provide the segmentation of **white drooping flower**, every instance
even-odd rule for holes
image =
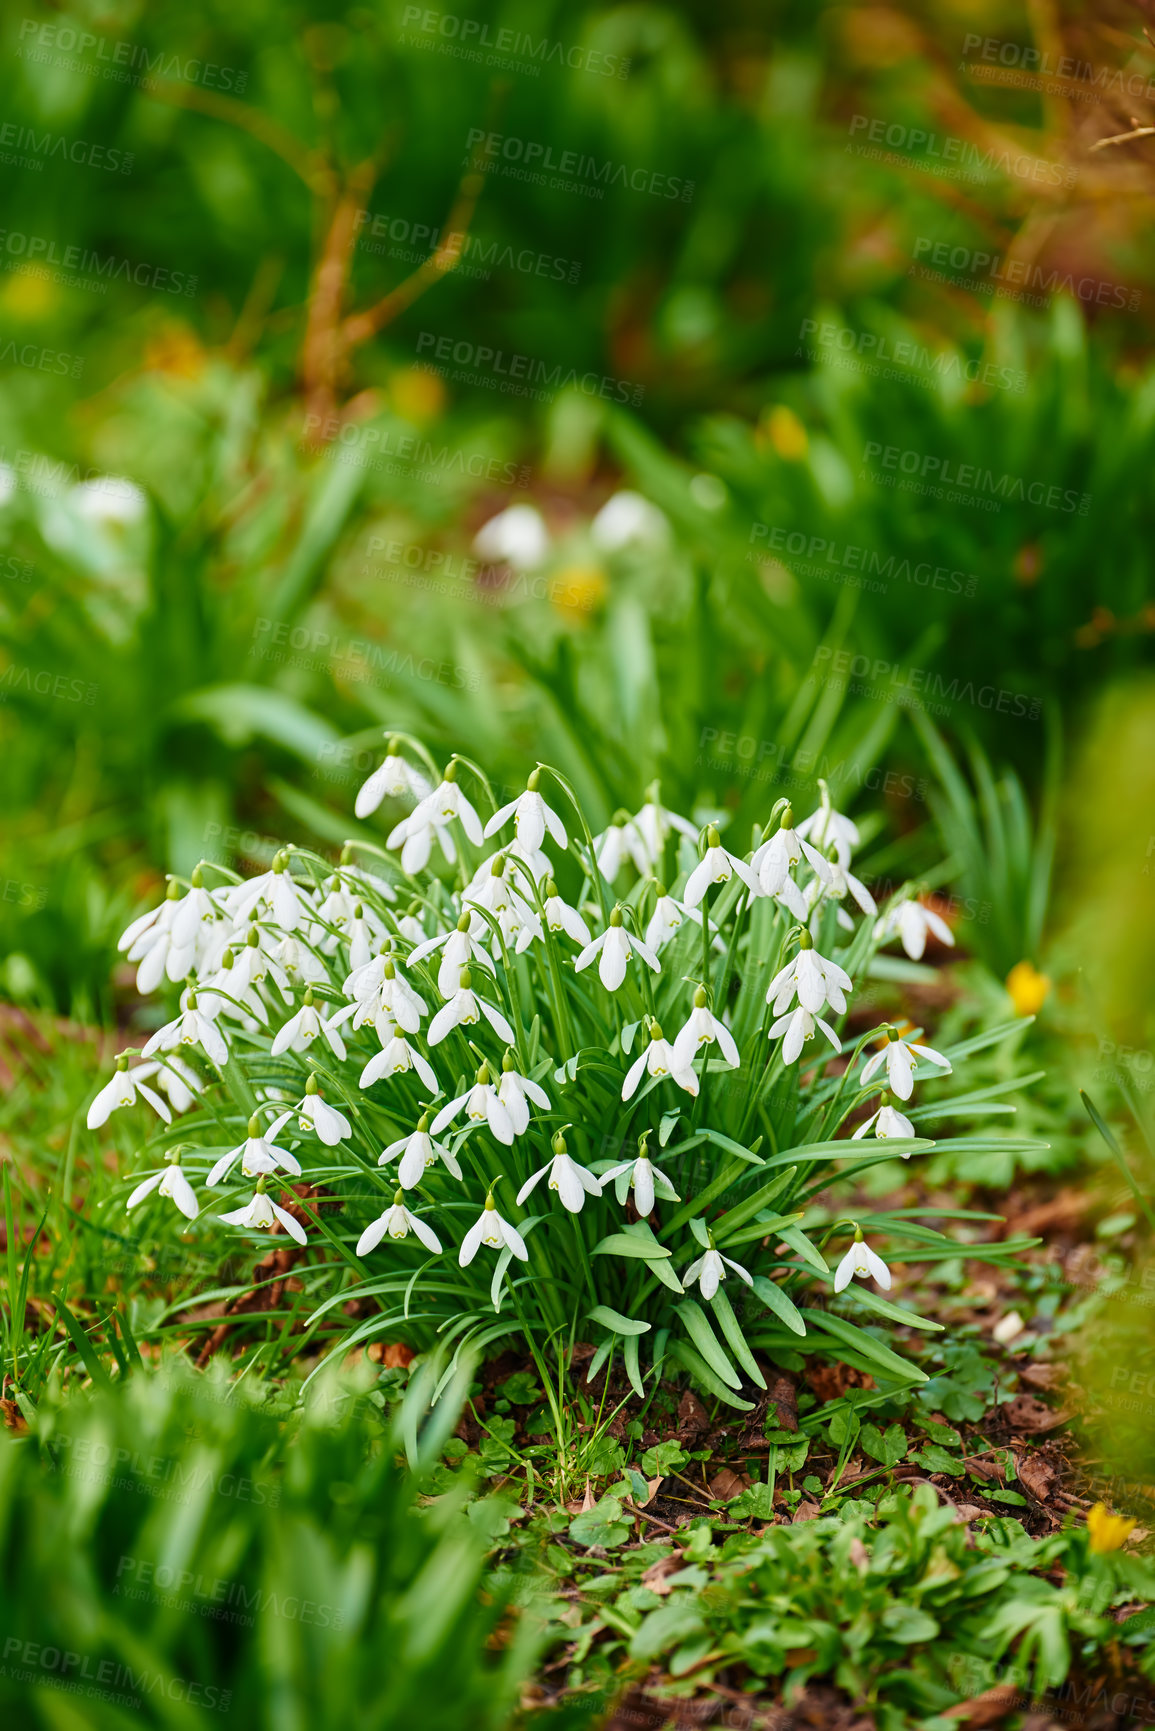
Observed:
[[[472,976],[469,968],[463,967],[460,972],[457,988],[449,1000],[434,1016],[426,1033],[429,1046],[437,1045],[456,1027],[477,1025],[483,1017],[503,1041],[513,1043],[515,1038],[512,1028],[500,1010],[476,995],[472,988]]]
[[[518,875],[516,863],[511,877],[506,877],[507,857],[502,851],[483,863],[462,895],[463,906],[470,909],[483,909],[496,919],[507,944],[516,943],[527,928],[533,936],[541,937],[540,920],[534,907],[519,890],[513,880]],[[500,942],[495,936],[492,941],[493,956],[500,954]]]
[[[425,800],[390,831],[386,843],[387,847],[400,849],[400,863],[403,871],[414,877],[427,866],[432,849],[433,839],[437,840],[445,858],[451,865],[456,863],[457,855],[456,845],[447,824],[430,810]]]
[[[599,870],[608,882],[613,882],[628,857],[636,864],[642,860],[639,870],[647,870],[648,853],[643,840],[628,813],[618,812],[605,830],[593,839],[594,857]]]
[[[311,1073],[307,1079],[305,1095],[294,1109],[298,1115],[298,1123],[303,1132],[312,1129],[326,1146],[335,1146],[341,1141],[350,1138],[352,1133],[348,1119],[339,1111],[327,1103],[321,1096],[316,1075]]]
[[[399,1156],[398,1181],[403,1189],[413,1188],[419,1182],[428,1168],[440,1160],[455,1179],[462,1180],[462,1170],[455,1154],[443,1144],[434,1140],[429,1133],[430,1111],[426,1110],[422,1114],[414,1131],[388,1145],[379,1156],[377,1164],[382,1165]]]
[[[726,1274],[727,1268],[739,1275],[748,1285],[753,1285],[753,1278],[743,1266],[724,1256],[712,1245],[686,1269],[681,1278],[684,1286],[688,1287],[697,1280],[702,1297],[707,1300],[712,1300]]]
[[[271,1230],[278,1222],[298,1244],[304,1245],[307,1241],[305,1230],[294,1216],[274,1203],[265,1190],[266,1180],[263,1176],[258,1179],[256,1191],[250,1202],[237,1210],[219,1215],[222,1222],[252,1229]]]
[[[836,1293],[846,1288],[853,1277],[866,1279],[873,1277],[885,1290],[891,1287],[891,1278],[887,1264],[864,1242],[860,1228],[856,1228],[854,1241],[838,1265],[833,1284]]]
[[[732,1068],[740,1067],[740,1057],[736,1043],[729,1029],[708,1008],[708,995],[700,984],[695,991],[691,1013],[673,1042],[675,1055],[682,1067],[688,1067],[704,1048],[716,1042],[726,1063]]]
[[[528,1127],[530,1101],[546,1112],[550,1109],[549,1097],[539,1085],[518,1072],[513,1054],[508,1049],[503,1058],[503,1067],[497,1090],[499,1099],[508,1112],[516,1135],[522,1135]]]
[[[175,1053],[166,1053],[154,1061],[139,1065],[134,1073],[137,1083],[145,1073],[154,1075],[157,1087],[167,1095],[173,1111],[179,1115],[188,1111],[194,1106],[201,1087],[200,1078],[186,1061]]]
[[[140,487],[126,478],[115,476],[98,476],[70,487],[67,497],[70,505],[76,513],[87,521],[103,525],[130,526],[142,521],[147,510],[147,496]]]
[[[363,819],[375,811],[385,798],[410,796],[421,802],[432,790],[428,779],[399,755],[399,740],[390,737],[387,747],[387,755],[379,767],[371,773],[357,793],[354,807],[356,817]]]
[[[571,1213],[581,1212],[587,1195],[598,1197],[601,1193],[601,1183],[596,1176],[573,1160],[566,1150],[565,1134],[559,1130],[552,1139],[552,1159],[527,1179],[516,1196],[517,1205],[521,1206],[543,1176],[549,1174],[548,1187],[557,1193],[564,1207]]]
[[[677,1051],[663,1036],[660,1024],[651,1020],[649,1042],[646,1048],[630,1067],[623,1084],[621,1099],[627,1102],[636,1091],[645,1074],[660,1078],[668,1077],[692,1096],[696,1097],[699,1091],[699,1080],[691,1066],[692,1054]]]
[[[590,526],[591,539],[603,552],[614,552],[630,545],[660,547],[666,544],[669,534],[668,520],[660,510],[642,495],[629,489],[622,489],[611,496],[595,515]]]
[[[467,1119],[472,1123],[485,1123],[497,1139],[506,1145],[512,1145],[517,1132],[509,1109],[501,1099],[497,1088],[493,1083],[489,1065],[483,1062],[478,1069],[474,1085],[464,1093],[451,1100],[438,1112],[431,1127],[433,1134],[437,1134],[453,1121],[464,1107]]]
[[[189,1219],[196,1219],[198,1212],[198,1205],[195,1193],[180,1167],[180,1151],[175,1151],[168,1156],[168,1164],[161,1170],[147,1178],[135,1188],[127,1199],[126,1207],[129,1211],[154,1190],[158,1190],[160,1195],[172,1201],[179,1210]]]
[[[591,942],[589,929],[579,910],[565,902],[559,894],[555,883],[549,877],[546,884],[546,897],[544,907],[544,917],[549,930],[555,933],[563,932],[575,942],[584,947]],[[522,953],[540,932],[535,933],[527,923],[517,941],[517,952]]]
[[[636,1158],[613,1166],[601,1174],[603,1193],[607,1184],[614,1183],[618,1202],[624,1204],[628,1189],[633,1188],[635,1209],[642,1218],[648,1217],[652,1212],[656,1194],[666,1200],[681,1201],[666,1174],[653,1165],[646,1152],[647,1134],[639,1138],[639,1153]]]
[[[923,957],[928,932],[945,945],[953,948],[955,940],[950,927],[933,909],[916,900],[906,900],[888,909],[875,927],[875,938],[880,943],[886,943],[898,936],[909,959],[918,961]]]
[[[699,832],[690,821],[665,807],[661,802],[659,783],[655,780],[647,791],[647,797],[637,813],[627,823],[626,842],[635,865],[641,874],[660,872],[666,844],[671,834],[677,833],[696,845]]]
[[[277,1056],[289,1050],[305,1051],[316,1038],[323,1037],[338,1060],[344,1060],[346,1056],[344,1041],[335,1027],[322,1014],[315,1004],[311,987],[306,990],[301,1008],[280,1029],[271,1045],[271,1056]]]
[[[287,851],[281,850],[274,857],[269,870],[242,884],[233,887],[225,894],[230,915],[237,924],[247,919],[252,912],[266,908],[274,923],[287,936],[312,920],[315,911],[313,898],[309,888],[291,876]]]
[[[616,907],[611,911],[609,927],[583,949],[575,962],[575,970],[580,972],[597,957],[599,977],[607,990],[616,991],[624,981],[628,961],[635,953],[655,972],[661,973],[660,963],[648,945],[625,928],[621,911]]]
[[[395,958],[386,950],[349,973],[341,989],[356,1009],[354,1028],[375,1019],[380,1010],[386,1010],[394,1022],[407,1033],[418,1032],[423,1014],[427,1013],[426,1001],[399,972]]]
[[[473,550],[481,560],[506,563],[521,571],[531,571],[543,565],[549,556],[550,538],[544,519],[533,505],[522,503],[508,507],[487,521],[477,532],[472,543]]]
[[[384,1042],[381,1050],[366,1063],[359,1077],[359,1087],[366,1090],[381,1078],[413,1071],[432,1095],[438,1093],[440,1086],[429,1061],[398,1032],[394,1031],[391,1038]]]
[[[114,1110],[134,1104],[138,1095],[146,1100],[166,1124],[171,1122],[171,1112],[163,1100],[141,1077],[141,1069],[150,1077],[154,1076],[157,1068],[155,1064],[140,1065],[136,1071],[128,1071],[128,1055],[122,1054],[117,1057],[113,1076],[99,1091],[89,1107],[86,1120],[88,1129],[97,1129],[104,1125]]]
[[[768,1036],[772,1039],[784,1034],[782,1056],[785,1064],[793,1063],[800,1055],[804,1044],[812,1038],[816,1030],[821,1030],[837,1054],[841,1053],[841,1043],[837,1034],[826,1021],[799,1005],[796,1009],[779,1017],[772,1025]]]
[[[813,937],[820,923],[824,899],[841,903],[849,893],[864,914],[872,918],[877,914],[877,904],[863,882],[835,860],[829,864],[830,877],[828,882],[821,885],[815,882],[808,886],[808,898],[811,903],[810,928]],[[839,905],[837,917],[839,926],[846,931],[854,931],[853,922],[846,910]],[[796,917],[806,918],[805,914]]]
[[[757,880],[752,867],[722,847],[718,830],[711,825],[707,831],[707,847],[703,858],[691,873],[683,891],[683,899],[687,908],[698,908],[710,886],[726,882],[735,874],[754,895],[758,893]]]
[[[143,996],[152,991],[166,975],[173,983],[185,979],[194,965],[196,953],[194,940],[178,945],[173,929],[180,912],[181,898],[180,886],[172,880],[163,903],[131,923],[118,940],[118,949],[126,952],[128,961],[139,964],[136,979],[136,988]]]
[[[526,791],[495,813],[485,826],[484,834],[487,838],[497,833],[512,816],[518,842],[530,855],[540,850],[547,830],[557,845],[564,849],[569,845],[564,823],[546,802],[539,791],[540,767],[530,774]]]
[[[779,897],[790,876],[791,867],[805,860],[823,883],[830,883],[830,864],[793,826],[792,809],[788,804],[781,814],[777,831],[762,843],[755,852],[751,863],[757,882],[758,892],[767,896]]]
[[[262,1132],[260,1118],[255,1114],[249,1121],[247,1138],[220,1158],[209,1173],[206,1182],[209,1187],[217,1187],[231,1171],[238,1157],[242,1160],[241,1171],[244,1176],[252,1178],[270,1174],[279,1168],[298,1178],[301,1172],[300,1164],[292,1153],[276,1146],[275,1138],[293,1113],[289,1110],[278,1115],[266,1132]]]
[[[853,821],[833,808],[827,783],[821,777],[817,783],[820,790],[820,807],[795,827],[798,838],[808,841],[820,852],[833,845],[838,863],[844,868],[848,865],[854,849],[859,845],[860,833]]]
[[[441,783],[420,802],[411,815],[415,819],[426,817],[444,827],[455,819],[459,821],[469,840],[479,847],[483,840],[483,830],[479,816],[457,780],[458,767],[456,759],[451,759],[446,766]]]
[[[459,1253],[459,1266],[464,1267],[471,1263],[482,1244],[496,1250],[508,1249],[519,1260],[528,1261],[528,1252],[521,1234],[499,1214],[491,1191],[480,1216],[466,1234]]]
[[[918,1058],[922,1058],[940,1068],[945,1075],[953,1072],[949,1060],[930,1047],[901,1038],[895,1028],[887,1028],[887,1044],[867,1059],[861,1071],[861,1082],[866,1084],[884,1064],[890,1087],[902,1101],[909,1100],[913,1091],[913,1080]]]
[[[421,962],[438,951],[443,951],[437,977],[438,990],[444,998],[450,997],[458,984],[461,968],[477,963],[493,975],[494,965],[480,939],[482,935],[488,935],[488,929],[479,915],[463,912],[454,928],[431,938],[423,938],[411,951],[408,960],[410,966]]]
[[[853,1139],[861,1139],[867,1136],[873,1126],[875,1137],[879,1139],[915,1137],[917,1133],[909,1119],[890,1105],[888,1092],[883,1091],[877,1110],[853,1132]],[[903,1159],[910,1159],[910,1150],[902,1152]]]
[[[386,1234],[394,1240],[404,1239],[411,1230],[430,1253],[439,1253],[442,1248],[441,1242],[431,1228],[405,1206],[403,1188],[395,1192],[393,1205],[363,1231],[356,1246],[356,1255],[363,1256],[372,1250]]]
[[[199,1006],[196,991],[190,988],[181,994],[181,1013],[173,1020],[155,1031],[141,1050],[147,1058],[160,1051],[167,1051],[178,1045],[199,1045],[210,1059],[220,1067],[228,1060],[227,1042],[210,1013]]]
[[[705,916],[704,909],[687,907],[683,902],[670,895],[663,884],[657,883],[655,907],[646,928],[645,941],[657,953],[676,933],[687,919],[700,925]],[[711,931],[716,930],[711,921]]]
[[[837,964],[821,956],[814,947],[809,931],[800,932],[798,953],[776,975],[767,989],[766,1003],[773,1006],[775,1016],[781,1016],[795,996],[803,1008],[816,1016],[827,1003],[838,1014],[844,1013],[847,1007],[845,993],[853,989],[852,978]]]

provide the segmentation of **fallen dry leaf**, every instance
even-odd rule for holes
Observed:
[[[677,1416],[677,1433],[679,1440],[703,1433],[710,1428],[710,1416],[703,1403],[691,1390],[687,1389],[682,1396],[679,1404]]]
[[[653,1564],[643,1573],[640,1584],[659,1596],[666,1596],[673,1590],[668,1581],[668,1577],[680,1571],[684,1565],[683,1557],[679,1552],[662,1558]]]
[[[1021,1690],[1011,1685],[998,1685],[969,1700],[944,1710],[941,1716],[963,1720],[976,1731],[998,1723],[1023,1705],[1024,1698]]]
[[[1023,1393],[1014,1397],[1002,1410],[1008,1422],[1014,1429],[1030,1434],[1035,1434],[1053,1429],[1064,1423],[1067,1415],[1061,1412],[1057,1412],[1033,1395]]]
[[[954,1505],[956,1517],[964,1523],[984,1517],[990,1512],[970,1503],[958,1503]]]
[[[17,1434],[23,1434],[27,1432],[29,1427],[18,1405],[14,1400],[0,1399],[0,1417],[5,1428]]]
[[[1018,1478],[1030,1493],[1040,1502],[1046,1502],[1053,1486],[1056,1474],[1053,1465],[1039,1455],[1024,1455],[1017,1458],[1016,1465]]]
[[[729,1501],[736,1497],[752,1483],[749,1475],[735,1471],[728,1467],[723,1467],[708,1483],[710,1497],[720,1500]]]
[[[803,1500],[799,1505],[793,1517],[792,1524],[797,1524],[818,1518],[820,1513],[819,1504]]]
[[[870,1554],[861,1539],[856,1535],[851,1541],[849,1548],[849,1557],[854,1566],[864,1573],[868,1569],[870,1561]]]

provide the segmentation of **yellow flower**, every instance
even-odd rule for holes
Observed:
[[[608,592],[607,578],[603,570],[595,565],[571,565],[557,572],[550,584],[550,598],[555,608],[565,616],[579,621],[601,607]]]
[[[761,449],[767,441],[778,456],[787,461],[799,461],[805,457],[808,449],[808,439],[805,427],[791,409],[784,405],[776,405],[761,417],[755,436],[756,442]]]
[[[1121,1547],[1136,1525],[1136,1520],[1110,1512],[1104,1503],[1098,1502],[1087,1512],[1086,1525],[1090,1540],[1091,1552],[1100,1554],[1117,1550]]]
[[[1051,988],[1051,979],[1037,970],[1030,961],[1024,959],[1016,964],[1010,971],[1006,979],[1006,988],[1012,1000],[1017,1015],[1025,1017],[1036,1014],[1046,1000]]]

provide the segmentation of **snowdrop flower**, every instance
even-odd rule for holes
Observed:
[[[727,1268],[739,1275],[749,1285],[753,1285],[752,1277],[743,1266],[722,1255],[714,1246],[711,1238],[710,1247],[688,1267],[682,1276],[683,1285],[688,1287],[697,1280],[702,1297],[707,1300],[712,1300],[725,1277]]]
[[[412,876],[423,870],[427,864],[431,853],[433,840],[437,839],[445,859],[452,865],[456,862],[457,852],[454,840],[445,823],[433,815],[423,801],[407,818],[401,820],[387,836],[386,846],[400,849],[400,863],[403,871]]]
[[[636,860],[638,856],[646,857],[645,845],[628,813],[619,811],[605,831],[593,839],[594,857],[600,871],[607,880],[612,883],[627,858]]]
[[[688,820],[664,807],[660,801],[660,784],[655,780],[647,791],[647,798],[639,810],[629,822],[626,839],[634,862],[640,873],[655,873],[660,870],[667,840],[671,833],[678,832],[697,847],[698,831]]]
[[[314,911],[312,899],[308,888],[294,880],[288,868],[288,853],[283,850],[275,854],[270,870],[239,886],[229,910],[235,922],[242,921],[262,905],[269,909],[273,920],[283,933],[290,934],[311,918]]]
[[[648,1130],[638,1140],[639,1153],[636,1159],[613,1166],[601,1174],[602,1188],[614,1181],[619,1203],[624,1205],[627,1189],[633,1187],[635,1208],[640,1216],[647,1217],[652,1213],[656,1194],[666,1200],[681,1201],[665,1173],[654,1167],[647,1154]]]
[[[477,1025],[483,1016],[502,1040],[512,1043],[515,1038],[513,1031],[503,1014],[473,992],[471,983],[472,977],[468,966],[460,970],[458,988],[451,998],[434,1016],[428,1030],[427,1037],[429,1046],[438,1045],[455,1027]]]
[[[591,539],[603,552],[614,552],[632,544],[660,547],[667,542],[669,527],[665,515],[651,502],[635,491],[622,489],[611,496],[595,515],[590,526]]]
[[[660,973],[660,964],[648,945],[625,929],[621,909],[616,907],[611,911],[609,928],[585,947],[575,961],[575,970],[580,972],[598,955],[598,972],[603,985],[610,991],[616,991],[624,981],[627,963],[632,955],[637,954],[654,971]]]
[[[499,831],[512,815],[518,842],[530,855],[540,850],[547,829],[554,841],[563,849],[568,846],[567,834],[562,820],[547,804],[538,790],[541,772],[539,767],[529,775],[526,791],[494,814],[485,827],[484,834],[487,838]]]
[[[835,1273],[833,1285],[836,1294],[848,1286],[853,1276],[866,1279],[873,1277],[885,1290],[891,1287],[891,1277],[886,1264],[864,1241],[861,1229],[856,1227],[854,1240],[839,1264]]]
[[[372,814],[386,797],[411,796],[420,802],[432,791],[428,780],[399,755],[399,741],[394,737],[388,740],[386,757],[378,769],[371,773],[357,793],[354,807],[356,816],[362,819]]]
[[[854,849],[860,844],[860,834],[858,828],[850,818],[833,809],[827,783],[821,777],[818,782],[821,802],[818,809],[795,827],[797,836],[810,842],[819,850],[834,846],[838,863],[844,868],[848,865]]]
[[[816,1029],[820,1029],[831,1044],[836,1055],[841,1052],[841,1044],[837,1033],[821,1018],[800,1005],[794,1011],[780,1016],[772,1025],[769,1031],[769,1038],[776,1038],[784,1033],[782,1052],[784,1064],[793,1063],[800,1055],[803,1045],[812,1038]]]
[[[181,900],[172,923],[172,941],[177,947],[197,949],[202,935],[202,927],[207,922],[215,922],[221,919],[221,912],[204,886],[199,864],[191,875],[189,892]]]
[[[307,1242],[306,1233],[295,1217],[274,1203],[265,1191],[266,1179],[263,1174],[258,1180],[255,1194],[247,1205],[230,1213],[221,1214],[219,1218],[226,1223],[253,1229],[272,1229],[278,1222],[301,1246]]]
[[[571,1213],[581,1212],[587,1194],[597,1197],[601,1195],[601,1184],[597,1177],[574,1161],[567,1151],[564,1134],[560,1129],[552,1139],[553,1158],[528,1179],[517,1194],[516,1202],[521,1206],[543,1176],[549,1174],[549,1188],[557,1193],[564,1207]]]
[[[883,1090],[877,1110],[853,1132],[853,1139],[863,1139],[874,1126],[875,1138],[915,1137],[917,1133],[909,1119],[890,1105],[888,1092]],[[902,1158],[909,1159],[911,1151],[903,1151]]]
[[[477,962],[490,973],[494,972],[492,961],[479,939],[479,934],[487,931],[484,922],[475,914],[463,912],[454,929],[432,938],[423,938],[409,954],[408,965],[419,963],[440,949],[443,953],[437,978],[438,989],[444,998],[452,996],[463,967]]]
[[[529,1101],[546,1111],[550,1109],[549,1097],[538,1084],[520,1074],[516,1068],[516,1062],[511,1051],[507,1050],[503,1058],[502,1074],[498,1086],[498,1098],[508,1111],[515,1134],[522,1135],[529,1126]]]
[[[179,914],[180,886],[173,880],[169,885],[165,900],[157,907],[131,923],[118,940],[118,949],[127,952],[128,961],[139,963],[136,979],[136,988],[143,996],[154,990],[164,976],[175,982],[183,980],[191,970],[195,957],[194,942],[178,944],[172,931]]]
[[[845,992],[853,989],[852,979],[841,967],[819,954],[808,931],[803,929],[799,937],[799,949],[796,955],[772,980],[766,993],[766,1002],[773,1005],[775,1016],[781,1016],[795,995],[804,1009],[816,1015],[828,1002],[832,1010],[840,1014],[847,1010]]]
[[[565,902],[559,894],[552,878],[547,878],[544,910],[545,922],[553,933],[563,932],[575,942],[585,947],[592,941],[586,922],[579,911]],[[535,936],[541,938],[540,923],[536,934],[527,923],[517,941],[517,952],[522,953]]]
[[[480,867],[472,882],[463,893],[462,900],[466,906],[482,909],[494,916],[507,943],[514,941],[528,925],[535,936],[540,936],[540,922],[534,908],[506,877],[506,855],[498,853]],[[493,954],[499,953],[500,943],[495,937]]]
[[[303,1132],[312,1129],[326,1146],[335,1146],[341,1141],[351,1136],[351,1127],[346,1117],[339,1111],[325,1102],[320,1093],[316,1074],[310,1074],[306,1083],[305,1095],[296,1108],[299,1126]]]
[[[172,1201],[189,1220],[197,1218],[198,1205],[195,1193],[180,1167],[181,1151],[175,1148],[167,1157],[168,1163],[163,1170],[153,1174],[137,1186],[127,1199],[126,1209],[131,1210],[155,1189],[164,1197]]]
[[[142,1049],[143,1056],[148,1057],[159,1051],[166,1051],[179,1044],[200,1045],[210,1059],[220,1066],[228,1061],[228,1049],[226,1040],[212,1018],[210,1011],[199,1008],[196,991],[188,988],[181,996],[181,1015],[155,1031]]]
[[[700,925],[705,913],[701,908],[690,908],[667,892],[665,885],[659,882],[656,886],[656,897],[655,906],[645,932],[645,942],[657,953],[678,931],[686,919],[696,922]],[[716,930],[711,921],[711,930]]]
[[[479,1247],[483,1244],[496,1250],[509,1249],[514,1256],[523,1261],[528,1261],[528,1252],[523,1239],[516,1229],[498,1214],[491,1189],[479,1218],[466,1234],[459,1253],[459,1265],[464,1268],[473,1261]]]
[[[278,1056],[288,1050],[305,1051],[313,1040],[322,1036],[338,1060],[345,1060],[346,1049],[341,1035],[315,1006],[311,987],[306,990],[302,1006],[278,1032],[271,1046],[271,1056]]]
[[[790,875],[790,868],[805,859],[823,883],[829,883],[831,875],[829,862],[794,829],[792,809],[788,804],[781,814],[778,830],[758,847],[751,862],[759,894],[779,897]]]
[[[169,1053],[152,1062],[139,1065],[134,1073],[138,1084],[143,1073],[155,1074],[156,1086],[167,1095],[173,1111],[179,1115],[191,1109],[200,1090],[200,1079],[194,1070],[177,1054]]]
[[[422,1114],[414,1131],[388,1145],[379,1156],[377,1164],[382,1165],[399,1156],[398,1181],[403,1189],[413,1188],[420,1181],[426,1170],[440,1159],[455,1179],[462,1180],[463,1174],[456,1155],[444,1145],[433,1140],[429,1133],[430,1111],[426,1110]]]
[[[698,1077],[690,1066],[690,1055],[678,1051],[664,1039],[660,1025],[655,1020],[649,1024],[650,1038],[646,1049],[631,1066],[624,1081],[621,1096],[623,1101],[628,1101],[636,1091],[645,1073],[655,1077],[668,1077],[692,1096],[697,1096],[699,1089]]]
[[[550,552],[550,537],[543,517],[533,505],[523,503],[508,507],[487,521],[478,531],[473,540],[473,551],[483,560],[507,563],[519,571],[533,570],[544,564]]]
[[[944,1074],[952,1074],[952,1066],[948,1060],[932,1048],[900,1038],[897,1029],[887,1028],[887,1044],[866,1061],[861,1072],[861,1081],[865,1085],[885,1063],[890,1088],[903,1101],[909,1100],[913,1091],[913,1077],[917,1062],[916,1055],[941,1068]]]
[[[674,1051],[681,1067],[688,1068],[693,1059],[709,1044],[716,1042],[727,1065],[733,1068],[741,1066],[737,1047],[731,1032],[708,1008],[708,995],[700,984],[695,991],[692,1012],[674,1040]]]
[[[485,1123],[497,1139],[506,1145],[512,1145],[516,1132],[509,1109],[500,1098],[498,1090],[493,1084],[489,1065],[484,1062],[478,1068],[474,1085],[465,1093],[448,1102],[434,1118],[431,1128],[434,1136],[443,1130],[459,1113],[463,1107],[470,1122],[477,1124]]]
[[[721,846],[719,832],[711,825],[707,831],[707,847],[703,858],[691,873],[683,892],[683,899],[687,908],[698,908],[710,885],[716,885],[728,881],[735,873],[754,894],[758,894],[758,884],[751,867]]]
[[[426,1089],[434,1095],[440,1091],[440,1086],[430,1064],[402,1035],[394,1031],[389,1039],[383,1042],[382,1048],[364,1067],[359,1078],[359,1088],[367,1089],[384,1076],[393,1076],[413,1071],[419,1077]]]
[[[262,1133],[260,1117],[256,1114],[249,1120],[247,1139],[223,1155],[212,1168],[206,1180],[208,1187],[217,1187],[231,1170],[238,1157],[242,1157],[241,1171],[246,1178],[270,1174],[279,1167],[299,1178],[302,1169],[293,1154],[276,1146],[274,1138],[292,1115],[292,1111],[285,1111],[274,1120],[266,1133]]]
[[[97,1129],[104,1125],[114,1110],[134,1104],[138,1095],[146,1100],[166,1124],[171,1122],[171,1113],[167,1105],[142,1079],[140,1073],[141,1068],[151,1077],[155,1074],[157,1066],[153,1064],[139,1066],[137,1072],[128,1072],[128,1055],[123,1053],[116,1057],[114,1075],[99,1091],[89,1107],[86,1120],[88,1128]]]
[[[456,818],[461,822],[464,832],[474,845],[480,846],[483,840],[483,831],[479,817],[457,780],[457,759],[451,759],[445,769],[441,783],[414,809],[410,822],[432,821],[443,828]]]
[[[215,1019],[227,1010],[235,1018],[239,1013],[246,1026],[257,1027],[264,1014],[257,985],[258,978],[263,981],[268,965],[257,946],[246,942],[241,948],[239,960],[233,947],[226,947],[220,958],[220,965],[214,973],[198,985],[199,999],[206,1012]]]
[[[399,1188],[395,1193],[393,1205],[365,1229],[356,1245],[356,1255],[363,1256],[374,1248],[386,1234],[393,1239],[403,1239],[411,1231],[431,1253],[440,1253],[442,1246],[435,1233],[421,1220],[404,1206],[404,1191]]]
[[[386,1009],[395,1023],[405,1031],[410,1033],[418,1031],[422,1016],[427,1013],[427,1001],[398,973],[396,961],[387,949],[377,956],[349,973],[341,989],[359,1007],[368,1011],[366,1019],[372,1019],[380,1008]]]
[[[918,900],[906,900],[888,910],[875,927],[875,938],[882,944],[898,936],[908,957],[917,961],[923,957],[928,932],[950,948],[955,942],[952,931],[941,916]]]
[[[840,902],[849,894],[864,914],[873,918],[877,913],[877,904],[867,888],[855,875],[835,862],[828,862],[829,882],[822,885],[815,884],[811,887],[814,892],[814,909],[810,924],[815,927],[820,917],[822,896]],[[853,931],[853,921],[841,906],[838,911],[838,925],[848,931]]]

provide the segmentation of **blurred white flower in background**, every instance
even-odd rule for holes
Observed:
[[[545,563],[550,550],[550,537],[542,514],[533,505],[519,504],[507,508],[484,524],[473,539],[473,551],[484,560],[504,562],[519,570],[533,570]]]
[[[590,532],[594,542],[603,552],[615,552],[629,545],[658,546],[665,544],[668,538],[668,523],[664,514],[642,495],[630,490],[622,490],[612,495],[591,521]]]
[[[74,511],[87,521],[109,525],[125,526],[141,522],[147,509],[147,498],[143,491],[132,482],[121,477],[103,476],[77,484],[69,491],[68,499]]]

